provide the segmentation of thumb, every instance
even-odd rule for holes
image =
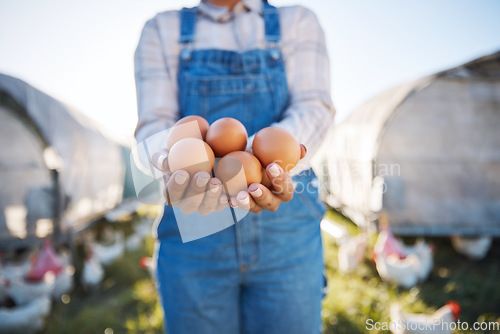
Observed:
[[[307,152],[307,148],[304,146],[306,145],[300,144],[300,151],[301,149],[300,159],[303,159],[305,156]]]
[[[159,170],[165,172],[169,171],[168,160],[168,151],[163,149],[153,154],[152,158],[151,158],[153,166]]]

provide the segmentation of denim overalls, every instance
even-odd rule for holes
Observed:
[[[164,215],[158,227],[157,260],[156,278],[165,314],[165,329],[170,334],[205,334],[269,333],[306,334],[319,332],[321,325],[321,305],[324,267],[319,223],[324,213],[324,206],[319,202],[315,176],[310,169],[294,177],[296,191],[292,200],[281,204],[276,212],[249,213],[244,219],[221,231],[200,239],[185,243],[181,239],[172,208],[165,205]],[[268,48],[241,53],[215,49],[193,50],[189,47],[195,37],[196,8],[184,9],[180,12],[181,24],[180,42],[184,44],[180,56],[178,80],[181,116],[201,115],[211,123],[222,117],[233,117],[242,122],[250,135],[280,119],[289,101],[284,63],[278,45],[281,37],[278,10],[263,1],[263,14]]]

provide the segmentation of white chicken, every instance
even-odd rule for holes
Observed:
[[[25,304],[16,306],[12,308],[0,308],[0,332],[12,334],[17,333],[34,333],[42,329],[44,326],[43,318],[50,313],[51,305],[51,299],[47,296],[42,296],[29,301]]]
[[[43,280],[34,282],[21,278],[13,280],[7,279],[4,281],[6,295],[14,301],[16,305],[23,305],[28,303],[32,300],[42,297],[48,296],[52,293],[54,286],[54,276],[49,274],[45,274]]]
[[[361,234],[355,237],[348,237],[341,240],[343,240],[340,244],[338,254],[339,268],[341,272],[346,273],[350,272],[360,265],[363,259],[366,249],[368,238],[365,234]]]
[[[97,256],[94,252],[93,245],[87,245],[87,252],[83,267],[82,275],[81,279],[82,285],[86,288],[95,289],[99,284],[102,280],[104,276],[104,270]]]
[[[399,304],[392,304],[390,310],[390,317],[391,321],[394,325],[390,328],[393,334],[410,334],[415,333],[436,334],[440,333],[445,334],[450,334],[453,332],[451,328],[456,326],[450,325],[457,320],[460,312],[460,305],[452,300],[431,315],[417,314],[412,314],[404,312]]]
[[[52,292],[52,297],[56,299],[60,298],[64,294],[72,290],[74,282],[74,277],[75,269],[72,263],[71,259],[71,255],[68,253],[61,253],[60,256],[62,266],[62,270],[59,272],[55,278],[53,291]]]
[[[0,264],[0,277],[4,277],[4,278],[12,280],[26,277],[32,266],[32,262],[30,258],[29,258],[24,261],[20,262],[9,262],[11,263]]]
[[[433,267],[433,247],[428,244],[422,239],[418,239],[414,246],[408,246],[396,239],[388,227],[386,225],[380,233],[373,250],[375,263],[380,276],[387,281],[392,281],[406,288],[411,288],[419,281],[427,279]]]
[[[376,256],[375,258],[376,268],[380,276],[384,281],[393,282],[407,289],[409,289],[417,284],[419,277],[417,273],[419,266],[419,259],[417,255],[411,254],[405,258],[401,259],[395,254],[391,254],[388,256]]]
[[[434,250],[434,246],[427,243],[422,239],[420,237],[413,246],[409,246],[402,244],[402,248],[404,252],[405,256],[410,256],[408,255],[413,254],[418,257],[419,261],[417,268],[417,274],[420,281],[426,280],[432,270],[434,263],[433,258]]]
[[[31,267],[31,261],[28,259],[27,261],[19,263],[6,263],[4,264],[0,263],[0,304],[8,298],[9,298],[7,289],[11,281],[22,280],[26,276],[29,271]]]
[[[108,265],[123,255],[125,249],[125,245],[124,236],[123,232],[119,232],[114,235],[114,243],[108,246],[99,243],[95,243],[93,250],[98,261],[104,265]]]
[[[376,257],[380,256],[384,256],[386,257],[392,254],[396,254],[398,257],[402,258],[406,256],[405,252],[404,252],[402,243],[396,239],[392,233],[389,228],[383,228],[380,232],[373,250]]]
[[[471,237],[453,236],[451,238],[452,244],[455,250],[459,253],[464,255],[473,260],[480,260],[484,258],[487,254],[491,246],[492,242],[492,237],[488,236]]]

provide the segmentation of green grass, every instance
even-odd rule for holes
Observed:
[[[487,258],[478,262],[470,261],[455,253],[447,239],[434,239],[428,240],[436,245],[435,266],[428,280],[408,291],[381,281],[372,262],[367,256],[364,262],[351,274],[343,274],[338,271],[337,247],[331,237],[325,234],[324,241],[329,291],[324,301],[323,313],[324,334],[345,333],[351,334],[366,333],[365,322],[369,318],[375,321],[386,322],[390,321],[388,313],[390,304],[397,301],[409,312],[424,312],[431,313],[449,300],[457,300],[462,308],[461,320],[471,324],[476,321],[500,321],[500,291],[498,287],[500,270],[500,254],[497,240]],[[154,284],[148,273],[137,264],[142,256],[152,256],[154,240],[149,237],[141,250],[128,253],[106,269],[106,277],[98,290],[92,292],[84,291],[77,282],[75,289],[69,295],[71,301],[67,304],[57,302],[46,322],[45,334],[80,333],[107,333],[130,333],[163,333],[162,314]],[[328,212],[329,217],[347,228],[351,234],[358,234],[357,227],[339,214]],[[374,245],[375,237],[370,239],[370,245]],[[386,330],[372,333],[388,333]],[[410,244],[415,240],[407,239]]]

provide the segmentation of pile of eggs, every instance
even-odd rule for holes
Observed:
[[[187,116],[178,121],[170,131],[167,140],[166,147],[168,151],[168,164],[172,173],[178,170],[186,170],[192,177],[196,172],[203,171],[213,174],[222,181],[227,193],[231,196],[235,196],[239,191],[244,190],[252,183],[262,183],[270,188],[270,183],[263,168],[274,162],[278,164],[286,171],[292,169],[300,159],[301,152],[300,145],[292,135],[282,128],[274,127],[268,127],[261,130],[256,134],[252,146],[252,153],[246,151],[248,136],[246,129],[241,122],[232,118],[221,118],[210,125],[205,119],[199,116]],[[214,167],[215,158],[219,158],[217,162]]]

